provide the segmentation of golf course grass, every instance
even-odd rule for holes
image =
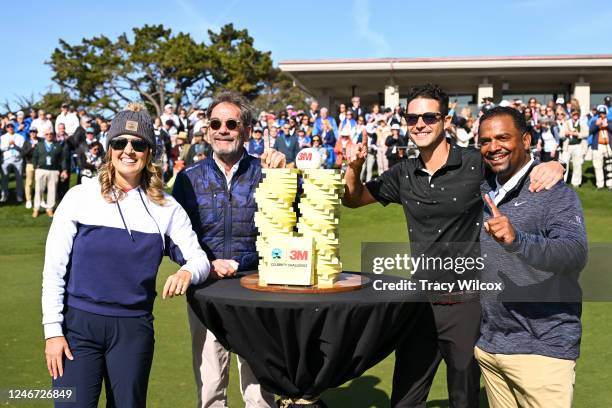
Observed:
[[[0,309],[3,313],[0,328],[0,360],[4,364],[0,374],[0,389],[17,388],[45,388],[50,386],[50,379],[44,363],[44,343],[41,322],[41,279],[45,242],[50,220],[44,213],[37,219],[31,219],[31,212],[20,205],[10,202],[0,208]],[[191,366],[191,349],[184,297],[163,300],[158,297],[155,308],[156,351],[150,380],[148,397],[149,407],[195,407],[195,388]],[[583,324],[584,331],[577,371],[574,407],[612,407],[612,357],[610,335],[612,331],[612,303],[584,303]],[[403,241],[407,239],[405,220],[401,207],[392,205],[385,208],[377,204],[357,210],[343,209],[341,223],[341,256],[346,270],[360,270],[360,245],[362,241]],[[383,407],[389,404],[394,359],[392,355],[362,376],[336,389],[329,390],[322,396],[330,407]],[[592,185],[591,174],[579,192],[583,204],[589,241],[594,242],[612,242],[612,191],[595,191]],[[428,407],[448,407],[443,363],[433,384]],[[229,407],[243,407],[240,395],[235,360],[232,364],[229,392]],[[177,270],[176,266],[165,258],[160,269],[158,280],[158,293],[168,275]],[[18,403],[17,407],[51,407],[51,403]],[[612,264],[609,269],[600,273],[612,273]],[[483,388],[482,401],[486,404]]]

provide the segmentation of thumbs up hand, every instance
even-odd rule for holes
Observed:
[[[496,241],[503,244],[510,244],[514,242],[515,238],[515,232],[513,227],[508,218],[501,213],[488,194],[484,194],[484,200],[490,209],[492,216],[484,225],[485,231]]]

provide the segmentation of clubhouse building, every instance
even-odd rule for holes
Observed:
[[[364,107],[376,103],[391,108],[400,103],[405,104],[406,94],[411,86],[427,82],[437,83],[449,94],[451,100],[457,100],[461,105],[476,106],[486,97],[493,97],[496,103],[504,99],[520,99],[526,102],[532,95],[541,102],[562,97],[566,99],[573,97],[578,99],[583,110],[585,106],[591,107],[601,103],[606,95],[612,95],[612,54],[604,55],[513,56],[507,57],[401,58],[345,59],[321,60],[284,60],[279,63],[279,68],[293,79],[296,86],[318,100],[321,106],[329,106],[334,112],[340,103],[349,103],[351,96],[360,95]]]

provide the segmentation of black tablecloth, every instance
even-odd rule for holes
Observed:
[[[405,336],[418,334],[419,322],[431,313],[428,304],[414,302],[415,294],[405,291],[376,291],[371,284],[358,291],[328,294],[291,294],[253,291],[242,287],[237,278],[209,282],[189,289],[188,300],[194,312],[225,347],[246,359],[260,384],[271,393],[293,398],[315,398],[328,388],[339,386],[349,380],[357,377],[390,354]],[[387,282],[400,281],[397,277],[366,274],[371,278]]]

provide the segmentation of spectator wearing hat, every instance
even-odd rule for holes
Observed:
[[[193,131],[194,133],[199,131],[206,132],[208,128],[209,124],[204,111],[198,111],[197,115],[197,119],[195,123],[194,122]]]
[[[161,116],[161,118],[162,124],[166,124],[166,122],[170,120],[173,122],[173,126],[177,126],[178,127],[180,122],[179,117],[174,112],[174,106],[171,104],[166,104],[164,107],[164,112]]]
[[[34,178],[35,170],[32,162],[33,152],[40,140],[38,137],[38,130],[34,127],[30,127],[30,131],[22,149],[22,154],[25,165],[25,195],[26,203],[25,205],[27,209],[32,209],[32,192],[34,185]]]
[[[287,122],[283,126],[283,131],[281,135],[277,138],[273,147],[277,151],[284,154],[286,158],[287,165],[290,167],[295,165],[295,159],[300,149],[298,140],[297,136],[290,133],[290,126]]]
[[[65,131],[69,137],[71,135],[76,131],[79,126],[79,119],[76,113],[69,110],[69,105],[65,103],[61,105],[61,112],[57,117],[55,123],[55,130],[56,134],[59,134],[59,125],[62,124],[65,126]]]
[[[562,161],[568,164],[565,175],[566,183],[571,164],[572,172],[571,185],[577,188],[582,184],[582,165],[584,161],[584,156],[585,152],[582,143],[588,137],[589,129],[586,119],[580,117],[580,110],[573,109],[570,113],[570,118],[565,121],[561,135],[563,139],[563,144],[561,157]]]
[[[25,139],[27,139],[29,135],[29,127],[28,123],[25,122],[24,113],[23,111],[18,111],[16,115],[16,118],[14,123],[15,127],[15,132],[22,135]]]
[[[185,165],[189,166],[199,161],[211,156],[212,152],[212,148],[210,144],[204,139],[204,133],[201,131],[196,131],[193,135],[192,142],[191,144],[185,160]]]
[[[66,162],[65,153],[66,151],[60,143],[54,140],[54,136],[52,128],[47,127],[44,131],[44,139],[37,144],[34,149],[32,159],[32,163],[35,170],[35,191],[32,217],[37,218],[41,208],[44,206],[49,217],[53,217],[56,200],[57,185],[60,177],[60,171],[63,178],[67,177],[67,172],[65,166]],[[43,196],[46,191],[46,200],[43,200]]]
[[[10,171],[14,172],[16,183],[16,196],[17,202],[23,202],[23,177],[22,173],[23,167],[23,162],[22,149],[26,140],[22,135],[15,132],[15,125],[10,121],[6,126],[6,133],[0,136],[0,148],[2,155],[2,163],[1,167],[2,175],[2,188],[0,196],[0,202],[7,202],[9,193],[8,184]]]
[[[178,133],[176,138],[176,142],[175,146],[171,149],[171,158],[174,164],[179,161],[184,162],[190,147],[190,144],[186,143],[188,142],[187,131],[182,131]]]
[[[351,138],[352,134],[351,133],[350,128],[346,127],[341,130],[339,139],[337,141],[334,148],[334,151],[336,158],[335,162],[336,166],[341,167],[344,165],[346,158],[346,153],[348,148],[354,144]]]
[[[612,130],[612,121],[608,116],[608,110],[604,104],[597,106],[597,116],[592,118],[589,125],[590,139],[590,147],[592,151],[592,160],[595,173],[596,183],[597,190],[606,187],[612,190],[612,150],[610,146],[610,137]]]
[[[400,134],[400,128],[399,124],[395,123],[391,126],[391,134],[386,139],[385,144],[387,147],[386,156],[388,160],[389,164],[389,168],[391,168],[402,160],[406,159],[406,151],[408,143],[407,138]]]
[[[296,112],[294,109],[293,105],[290,104],[286,106],[285,111],[287,112],[288,118],[295,116]]]
[[[263,138],[263,129],[258,126],[253,128],[253,132],[246,147],[247,147],[247,152],[251,155],[258,158],[264,153],[265,148],[265,144]]]

